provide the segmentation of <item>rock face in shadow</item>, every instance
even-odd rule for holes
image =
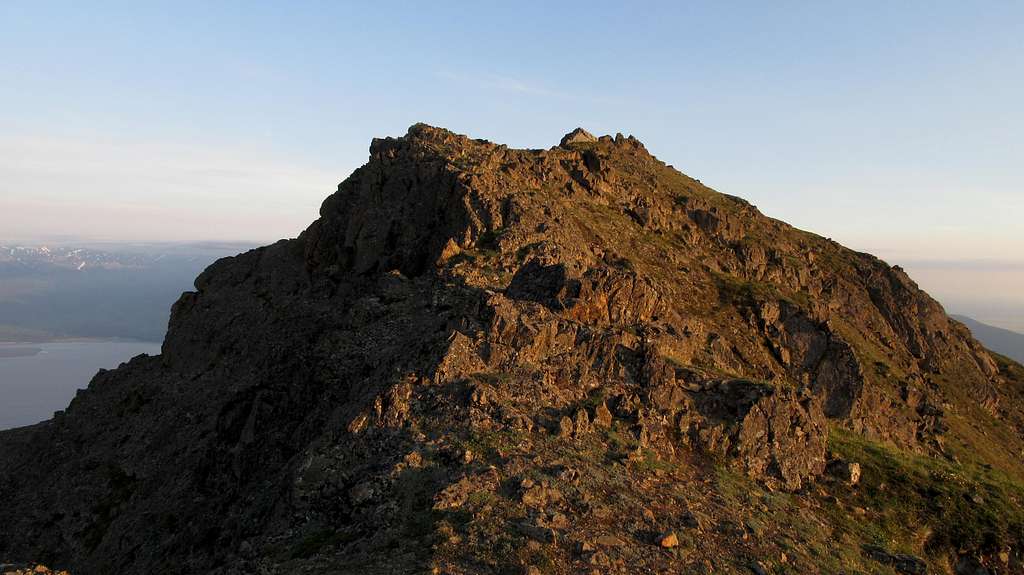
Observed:
[[[706,452],[717,452],[735,459],[749,476],[763,481],[771,487],[794,491],[824,472],[828,429],[820,400],[805,392],[801,393],[788,389],[774,389],[769,386],[744,380],[728,380],[720,382],[714,381],[697,396],[696,418],[692,415],[681,419],[681,431]]]
[[[1003,438],[984,452],[996,460],[1021,454],[1020,384],[898,268],[764,216],[740,198],[719,194],[657,160],[636,139],[574,132],[550,150],[518,150],[419,124],[402,137],[373,140],[369,158],[322,205],[320,216],[301,236],[215,262],[175,304],[161,356],[141,357],[98,375],[61,416],[35,426],[0,433],[0,560],[41,562],[85,573],[443,573],[574,572],[580,569],[684,571],[713,567],[723,551],[779,554],[778,538],[751,539],[743,509],[724,505],[726,475],[809,499],[829,459],[830,432],[847,433],[925,457],[952,458],[950,444],[969,446],[978,437],[951,427],[948,411],[971,402],[982,407]],[[689,552],[664,553],[658,544],[674,529]],[[787,548],[792,561],[813,572],[816,560]]]

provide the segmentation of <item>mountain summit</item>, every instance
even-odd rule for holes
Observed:
[[[0,561],[44,561],[80,573],[831,573],[1020,572],[1024,539],[1024,367],[988,352],[900,269],[767,217],[740,198],[717,193],[654,158],[636,138],[573,132],[549,150],[518,150],[417,123],[404,137],[373,140],[369,158],[324,201],[318,219],[298,237],[213,263],[174,306],[161,356],[140,358],[96,376],[63,413],[35,426],[0,433]]]

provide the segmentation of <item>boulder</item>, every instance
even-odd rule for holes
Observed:
[[[859,482],[861,475],[861,467],[859,463],[851,462],[841,459],[835,459],[828,462],[826,470],[829,475],[851,486],[855,485]]]
[[[873,545],[868,545],[863,548],[864,554],[880,563],[890,566],[899,573],[906,575],[925,575],[927,572],[927,564],[921,559],[912,555],[900,553],[891,553],[881,547]]]
[[[613,416],[604,401],[600,402],[595,409],[593,421],[594,427],[611,428]]]
[[[674,531],[669,531],[659,537],[658,543],[660,547],[667,548],[673,548],[679,546],[679,541],[677,536]]]

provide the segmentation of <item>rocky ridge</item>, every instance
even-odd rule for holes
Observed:
[[[99,374],[63,414],[48,422],[0,434],[0,559],[37,560],[86,573],[343,573],[838,572],[890,573],[901,566],[959,573],[969,565],[992,572],[1020,573],[1024,523],[1024,373],[1020,366],[987,351],[899,268],[765,216],[744,200],[716,192],[658,160],[636,139],[574,131],[549,150],[518,150],[419,124],[402,137],[373,140],[369,160],[324,201],[319,218],[297,238],[218,261],[175,304],[162,352]]]

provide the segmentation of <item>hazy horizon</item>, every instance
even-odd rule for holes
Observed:
[[[945,307],[948,313],[965,315],[986,324],[1024,333],[1024,293],[1019,288],[1024,282],[1024,264],[1012,261],[974,260],[932,260],[892,259],[882,250],[872,254],[892,265],[898,265],[904,268],[915,282]],[[59,236],[14,239],[0,236],[0,245],[47,246],[81,247],[113,251],[136,251],[164,247],[209,245],[221,250],[235,246],[241,252],[277,240],[239,240],[123,241],[85,237]],[[861,251],[871,251],[852,246],[846,246]]]

